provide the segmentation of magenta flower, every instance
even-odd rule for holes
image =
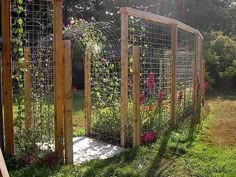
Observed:
[[[76,24],[75,23],[75,21],[73,17],[70,19],[70,25]]]
[[[144,94],[140,94],[139,100],[140,98],[140,104],[142,105],[144,102],[145,95]]]
[[[147,132],[143,134],[142,134],[140,138],[142,144],[153,142],[157,137],[157,134],[153,132]]]
[[[148,89],[149,90],[153,89],[154,85],[154,73],[150,72],[148,77],[146,81],[146,85]]]
[[[157,101],[157,102],[159,105],[162,104],[162,103],[164,99],[164,94],[161,90],[158,96]]]
[[[177,100],[178,98],[178,102],[180,105],[183,98],[183,92],[181,90],[178,94]]]

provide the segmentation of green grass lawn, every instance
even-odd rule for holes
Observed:
[[[85,122],[84,115],[85,117],[84,110],[85,106],[84,99],[84,91],[82,90],[80,90],[73,93],[73,122],[74,136],[78,136],[86,134],[85,133]]]
[[[166,136],[159,139],[154,143],[149,145],[143,146],[137,149],[131,149],[110,159],[104,160],[95,160],[84,164],[80,166],[62,166],[52,170],[42,166],[32,166],[16,171],[11,171],[11,176],[37,176],[42,177],[46,176],[71,177],[83,176],[90,177],[139,177],[151,177],[160,176],[187,177],[191,176],[202,177],[217,176],[236,177],[236,144],[226,145],[228,144],[217,144],[208,141],[209,136],[211,136],[212,127],[218,119],[219,111],[218,103],[222,102],[220,101],[215,104],[214,100],[210,102],[211,110],[209,116],[199,126],[192,126],[191,122],[187,122],[175,132],[168,132]],[[74,115],[79,115],[81,110],[78,106],[83,103],[76,103],[74,109],[78,110]],[[222,103],[231,105],[236,103],[236,95],[231,101]],[[80,98],[80,92],[77,96]]]

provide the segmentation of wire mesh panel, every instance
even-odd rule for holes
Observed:
[[[170,105],[171,83],[171,26],[131,16],[129,16],[128,24],[129,24],[129,74],[129,110],[132,110],[132,59],[133,61],[131,50],[132,46],[136,45],[140,46],[140,98],[141,134],[141,142],[144,143],[149,135],[155,136],[161,133],[163,129],[168,127],[170,116]],[[128,122],[132,122],[132,115],[129,115]],[[131,135],[128,130],[128,137],[132,138],[132,133]],[[128,129],[132,130],[131,125],[132,124],[128,124],[129,128]]]
[[[91,97],[92,108],[91,117],[91,136],[101,140],[115,144],[120,144],[120,44],[118,40],[119,39],[120,31],[117,29],[107,24],[105,25],[96,26],[98,34],[95,35],[101,36],[99,43],[98,42],[93,50],[91,58]]]
[[[193,113],[193,94],[194,72],[194,59],[195,55],[194,48],[194,34],[187,32],[183,30],[179,29],[178,32],[178,40],[177,61],[177,93],[176,97],[177,101],[176,103],[177,111],[177,122],[178,122],[182,119],[188,117],[189,114]]]
[[[120,31],[113,23],[103,22],[94,23],[90,23],[83,21],[76,21],[73,25],[68,28],[66,28],[63,35],[65,39],[69,39],[73,41],[73,45],[79,45],[84,54],[85,49],[91,54],[90,62],[88,63],[90,70],[85,69],[86,72],[92,72],[84,75],[89,74],[89,79],[88,83],[91,90],[91,105],[89,105],[85,109],[91,110],[89,117],[91,116],[91,123],[90,119],[85,123],[89,125],[88,130],[88,135],[97,139],[107,142],[115,144],[120,144],[120,69],[120,44],[119,40],[120,36]]]
[[[13,91],[14,103],[13,107],[14,111],[15,135],[16,150],[22,149],[26,150],[31,147],[36,146],[47,146],[51,148],[54,141],[54,132],[53,134],[54,127],[54,92],[53,83],[54,85],[53,76],[53,52],[52,19],[53,13],[52,9],[53,5],[51,1],[45,0],[32,0],[34,1],[27,0],[19,1],[11,0],[12,24],[12,42],[13,55],[12,59],[13,63]]]

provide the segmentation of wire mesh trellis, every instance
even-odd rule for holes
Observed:
[[[139,144],[137,138],[141,140],[141,143],[145,143],[154,139],[163,132],[168,129],[169,125],[175,126],[179,124],[181,120],[187,118],[190,114],[195,113],[195,103],[200,103],[195,98],[194,93],[199,90],[195,85],[200,85],[201,66],[202,54],[202,36],[198,31],[182,23],[172,19],[128,8],[122,8],[123,20],[123,28],[127,28],[126,25],[126,15],[128,18],[128,49],[128,67],[129,71],[128,76],[128,111],[127,124],[122,127],[127,126],[126,135],[128,138],[128,143],[132,144],[131,138],[135,146]],[[136,104],[137,99],[133,99],[135,90],[133,87],[134,80],[132,80],[134,74],[132,70],[133,60],[135,55],[132,51],[133,46],[139,46],[140,52],[139,56],[140,62],[140,93],[139,97],[140,107],[139,111],[135,110],[138,104]],[[140,113],[140,125],[135,124],[137,118],[135,117],[136,113]],[[122,110],[126,115],[126,106],[122,106]],[[126,39],[123,39],[122,43],[126,48]],[[137,131],[140,126],[140,135],[136,135]],[[196,46],[196,36],[198,36],[198,46]],[[126,59],[125,52],[122,59]],[[126,33],[124,29],[123,33]],[[125,93],[124,89],[122,92]]]
[[[51,2],[45,0],[31,1],[25,0],[21,6],[26,15],[22,15],[18,12],[19,8],[16,2],[12,0],[13,24],[13,28],[23,27],[22,30],[24,32],[22,36],[14,29],[12,34],[13,38],[20,38],[24,43],[13,42],[13,75],[15,76],[14,85],[14,97],[16,100],[14,103],[16,119],[23,125],[25,121],[20,119],[26,106],[18,106],[30,99],[31,123],[33,142],[38,143],[50,143],[54,140],[53,136],[53,119],[54,109],[53,86],[54,82],[53,69],[53,44]],[[149,136],[154,137],[163,132],[169,125],[171,114],[171,97],[173,86],[173,55],[173,45],[172,32],[170,23],[163,23],[156,21],[151,18],[145,18],[128,15],[128,55],[128,98],[128,117],[126,134],[130,146],[133,138],[133,91],[132,85],[133,83],[132,74],[133,57],[131,51],[132,46],[137,45],[140,47],[140,91],[139,100],[141,104],[140,108],[141,126],[141,132],[138,136],[144,144]],[[121,140],[121,131],[122,127],[120,118],[122,113],[120,106],[121,102],[121,71],[120,30],[109,23],[98,23],[92,24],[80,23],[80,26],[74,25],[64,31],[64,39],[71,39],[74,43],[81,42],[83,50],[90,50],[91,54],[91,71],[88,82],[91,89],[91,129],[89,134],[95,138],[116,144],[120,144]],[[176,98],[177,116],[177,121],[192,112],[194,81],[193,62],[196,56],[194,35],[192,33],[179,29],[178,35],[177,54],[177,93],[173,96]],[[30,50],[30,67],[28,69],[32,75],[32,83],[30,84],[31,94],[27,98],[24,88],[24,77],[25,69],[22,70],[22,54],[21,50],[26,47]],[[198,46],[197,73],[198,83],[200,82],[202,51],[202,42],[199,36]],[[22,130],[17,126],[16,131]]]
[[[141,140],[144,144],[145,138],[149,134],[157,134],[161,133],[163,129],[168,127],[168,123],[170,118],[170,104],[171,82],[171,27],[167,25],[150,21],[145,19],[129,16],[129,44],[130,50],[134,44],[140,46],[140,102],[141,106],[140,110],[141,122]],[[129,62],[129,97],[130,107],[132,107],[132,54],[130,51]],[[132,122],[132,116],[130,116],[128,122]],[[131,134],[129,133],[128,138]],[[127,129],[132,129],[131,127]]]
[[[53,7],[52,2],[45,0],[36,0],[32,1],[26,0],[20,2],[13,0],[11,1],[12,23],[12,42],[13,54],[12,59],[13,91],[13,97],[14,101],[13,106],[16,137],[15,138],[16,148],[22,146],[29,147],[35,144],[45,146],[45,143],[51,146],[54,141],[54,93],[53,80],[54,76],[53,69],[53,42],[52,29],[53,31],[52,23],[53,13],[52,9]],[[25,64],[27,56],[25,55],[29,55],[29,64],[27,69]],[[26,84],[30,89],[26,91]],[[25,77],[26,73],[28,74],[28,78]]]
[[[176,99],[177,115],[177,123],[181,120],[185,118],[189,115],[193,113],[193,98],[194,68],[195,49],[194,46],[194,34],[187,32],[183,30],[179,29],[178,36],[178,42],[177,63],[177,95]]]
[[[88,23],[81,21],[70,27],[64,31],[64,38],[71,40],[74,45],[81,45],[80,49],[84,52],[85,50],[89,50],[91,54],[90,63],[91,70],[89,83],[89,87],[91,87],[91,125],[89,135],[97,139],[98,139],[115,144],[120,144],[120,75],[120,40],[119,42],[120,30],[112,23],[104,22],[92,23]]]

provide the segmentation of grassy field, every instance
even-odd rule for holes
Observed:
[[[187,177],[191,176],[202,177],[217,176],[236,177],[236,121],[235,117],[236,113],[236,95],[232,93],[230,94],[225,94],[217,93],[210,96],[208,100],[211,110],[207,119],[203,120],[201,124],[197,126],[192,126],[191,122],[187,122],[177,131],[173,132],[169,132],[166,136],[161,138],[151,145],[143,146],[137,149],[131,149],[119,155],[107,160],[97,160],[86,163],[80,166],[63,166],[53,170],[47,168],[42,166],[32,166],[17,171],[11,172],[11,176],[56,176],[75,177],[79,176],[96,177],[108,177],[112,176],[117,177],[121,176],[134,177],[150,177],[161,176],[165,177],[170,176]],[[80,103],[75,103],[78,105],[73,108],[78,111],[73,114],[80,116],[82,110],[78,108]],[[79,94],[76,96],[80,97],[82,95]]]
[[[84,92],[83,90],[79,90],[79,91],[73,93],[73,122],[74,136],[84,135],[85,131],[84,129],[85,125],[84,118],[84,109],[85,105],[84,100]]]

